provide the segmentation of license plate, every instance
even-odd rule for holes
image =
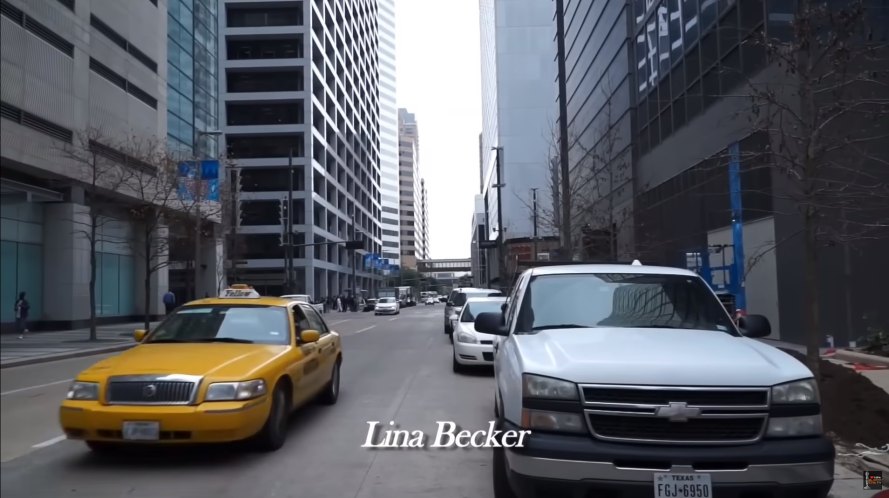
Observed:
[[[123,439],[130,440],[159,440],[159,422],[124,422],[122,430],[123,435]]]
[[[655,498],[712,498],[712,489],[711,478],[709,474],[692,473],[688,474],[664,473],[654,473],[654,494]]]

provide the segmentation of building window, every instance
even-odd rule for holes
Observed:
[[[289,168],[284,167],[282,168],[247,168],[241,169],[240,176],[240,189],[245,192],[276,192],[285,191],[289,185],[288,174]],[[302,166],[294,166],[293,177],[294,190],[301,191],[305,189]]]
[[[302,36],[278,39],[244,40],[240,39],[229,40],[227,43],[227,56],[229,60],[244,60],[267,59],[294,58],[301,58],[304,56],[303,41]]]
[[[253,71],[241,72],[229,71],[227,74],[227,90],[232,93],[257,92],[269,92],[304,91],[303,73],[302,70],[289,71]]]
[[[259,125],[300,124],[304,123],[304,108],[302,102],[268,103],[231,103],[227,103],[227,125],[232,126]]]
[[[232,28],[247,27],[288,26],[299,26],[303,24],[302,6],[302,2],[298,2],[297,6],[289,7],[246,8],[238,6],[232,6],[228,8],[227,15],[227,26]]]
[[[230,136],[227,141],[229,152],[233,157],[242,159],[253,158],[263,158],[286,157],[291,153],[295,157],[302,157],[304,153],[304,139],[302,133],[293,135],[265,136]]]

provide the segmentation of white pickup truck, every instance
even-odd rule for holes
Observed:
[[[310,304],[318,313],[324,313],[324,303],[315,303],[311,296],[307,295],[297,294],[293,294],[291,295],[284,295],[280,298],[288,299],[294,301]]]
[[[496,498],[621,496],[654,498],[767,497],[826,498],[833,483],[835,451],[832,442],[822,434],[820,392],[810,370],[790,355],[754,339],[772,333],[766,317],[748,314],[736,326],[714,293],[698,275],[685,270],[634,265],[566,265],[531,268],[519,277],[502,311],[477,315],[476,331],[495,335],[495,412],[499,430],[531,430],[522,447],[494,448],[493,483]]]

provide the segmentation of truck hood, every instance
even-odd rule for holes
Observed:
[[[116,356],[100,361],[81,373],[80,378],[96,376],[102,378],[109,376],[124,375],[159,374],[179,374],[205,376],[217,378],[248,379],[262,367],[287,351],[287,346],[247,344],[229,344],[225,343],[195,344],[141,344]]]
[[[583,383],[706,386],[768,386],[811,377],[812,373],[800,362],[786,353],[754,339],[731,336],[723,332],[679,329],[593,328],[589,329],[556,329],[515,336],[516,345],[520,351],[523,372],[543,375]]]

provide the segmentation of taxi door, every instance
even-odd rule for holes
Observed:
[[[301,343],[300,338],[301,331],[313,329],[306,315],[304,308],[299,303],[292,306],[292,315],[295,325],[295,336],[297,353],[299,360],[292,365],[291,377],[295,380],[293,398],[294,406],[298,406],[309,400],[316,392],[320,374],[319,343]]]
[[[318,331],[320,335],[318,343],[319,366],[320,373],[318,377],[318,383],[316,387],[319,390],[325,387],[330,380],[336,360],[337,355],[338,335],[334,333],[329,329],[324,321],[314,308],[310,306],[305,306],[305,311],[311,328]]]

